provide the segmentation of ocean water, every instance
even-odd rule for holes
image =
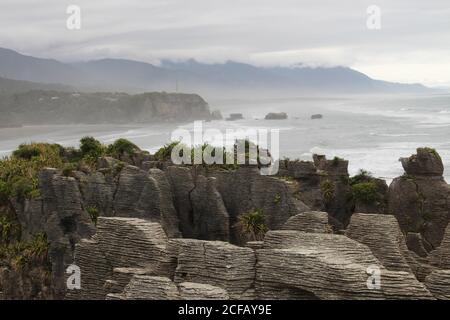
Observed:
[[[243,113],[245,119],[236,121],[216,121],[203,123],[204,129],[217,129],[225,135],[226,130],[267,129],[278,129],[280,133],[280,157],[309,159],[312,152],[324,153],[330,158],[337,156],[350,160],[349,170],[352,175],[360,169],[369,170],[373,175],[389,180],[404,173],[398,158],[408,156],[414,153],[416,148],[426,146],[434,148],[440,153],[446,167],[445,178],[450,182],[450,95],[436,95],[432,96],[377,96],[325,98],[218,100],[211,99],[209,103],[212,110],[217,109],[225,116],[233,112]],[[110,143],[120,137],[129,139],[144,149],[153,152],[169,141],[173,131],[178,128],[193,129],[193,122],[179,125],[161,123],[145,125],[98,125],[34,126],[0,129],[0,156],[6,156],[21,143],[35,141],[60,143],[65,146],[77,146],[80,138],[87,135],[93,136],[105,143]],[[288,120],[264,120],[264,116],[269,112],[287,112]],[[310,115],[319,113],[323,114],[323,119],[312,120]]]

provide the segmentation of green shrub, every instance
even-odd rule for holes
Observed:
[[[155,159],[159,161],[166,161],[171,159],[171,156],[173,148],[179,144],[181,142],[175,141],[165,145],[158,150],[154,155]]]
[[[336,165],[340,164],[338,163],[344,159],[342,159],[336,156],[332,159],[332,165],[334,166],[338,166]]]
[[[321,183],[321,190],[323,198],[327,204],[328,203],[329,203],[334,199],[335,187],[332,181],[331,181],[327,179]]]
[[[56,144],[38,143],[32,143],[28,144],[20,144],[17,150],[13,151],[12,156],[18,158],[26,160],[30,160],[36,157],[45,156],[52,154],[55,156],[60,157],[63,149],[60,145]]]
[[[33,197],[34,193],[33,192],[36,188],[34,182],[30,179],[26,177],[17,177],[12,179],[11,191],[11,195],[17,197],[17,198],[22,200],[26,198]]]
[[[54,144],[34,143],[29,145],[23,144],[17,150],[13,152],[13,156],[7,157],[0,161],[0,197],[3,203],[8,198],[12,196],[16,196],[23,200],[26,197],[35,197],[39,195],[38,184],[38,175],[41,170],[46,167],[59,168],[63,167],[63,161],[61,157],[61,146]],[[39,150],[37,152],[29,150]]]
[[[80,149],[83,157],[89,156],[90,157],[97,158],[101,156],[105,153],[105,149],[101,142],[92,137],[83,137],[80,141]]]
[[[18,149],[13,152],[13,156],[17,158],[21,158],[23,159],[30,160],[31,158],[39,156],[41,153],[40,149],[35,145],[33,144],[30,145],[26,144],[21,144],[18,148]]]
[[[13,238],[17,238],[18,236],[19,230],[19,226],[6,216],[2,215],[1,217],[0,215],[0,244],[9,243]]]
[[[35,235],[31,241],[27,242],[22,242],[20,241],[13,244],[0,245],[0,259],[3,259],[9,262],[14,269],[18,270],[22,269],[31,263],[45,263],[50,270],[51,266],[48,260],[48,254],[49,244],[46,234],[40,233]]]
[[[127,139],[118,139],[112,144],[108,146],[107,150],[107,154],[117,158],[121,155],[126,154],[131,155],[138,151],[140,151],[139,147],[138,147]]]
[[[281,196],[278,194],[276,194],[274,198],[274,202],[275,204],[279,204],[281,201]]]
[[[236,225],[237,229],[239,230],[240,234],[248,238],[252,241],[259,241],[263,239],[265,234],[268,230],[268,228],[265,222],[265,217],[261,209],[257,209],[247,213],[242,214],[238,217],[238,221]]]
[[[7,202],[11,194],[10,184],[9,186],[5,181],[0,180],[0,204],[3,204]]]
[[[69,164],[65,164],[62,170],[62,172],[63,176],[68,177],[69,177],[73,176],[74,172],[77,168],[75,164],[71,163],[67,163]]]
[[[353,185],[352,187],[354,198],[362,202],[368,203],[372,203],[378,200],[377,187],[377,185],[373,182],[361,182],[363,183],[358,183]]]
[[[350,185],[354,185],[363,182],[368,182],[374,179],[371,174],[371,173],[363,169],[360,169],[357,175],[354,176],[350,178]]]
[[[99,210],[95,207],[88,207],[86,210],[88,213],[91,219],[95,226],[96,224],[97,226],[97,222],[99,215]]]
[[[118,162],[115,166],[114,164],[113,171],[113,176],[115,177],[119,175],[125,166],[126,164],[123,162],[122,161]]]

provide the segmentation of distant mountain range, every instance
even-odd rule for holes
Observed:
[[[121,59],[106,59],[75,63],[63,63],[56,60],[39,58],[23,55],[13,50],[0,48],[0,77],[16,80],[39,83],[63,85],[59,90],[69,90],[73,88],[83,91],[113,91],[142,92],[146,91],[193,92],[208,96],[215,95],[224,96],[243,93],[286,94],[321,93],[344,94],[375,93],[423,93],[433,91],[420,84],[404,84],[375,80],[364,74],[346,67],[319,67],[315,68],[301,66],[289,67],[259,67],[231,61],[221,64],[206,64],[191,60],[182,62],[162,61],[160,65],[154,65],[143,62]],[[35,86],[35,84],[15,83],[20,87]],[[5,80],[0,82],[0,91],[4,91],[2,86]]]

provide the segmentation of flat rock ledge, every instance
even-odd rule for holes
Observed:
[[[272,230],[267,233],[263,241],[251,242],[245,247],[236,246],[227,242],[177,238],[169,240],[159,223],[133,218],[99,218],[97,232],[91,239],[81,241],[75,248],[75,262],[82,270],[82,289],[65,295],[67,299],[215,299],[417,299],[446,298],[449,275],[446,271],[434,272],[428,276],[425,284],[418,281],[413,272],[408,266],[409,261],[404,253],[405,243],[394,216],[360,214],[353,217],[346,235],[320,232],[326,224],[327,214],[312,212],[293,216],[287,224],[289,228],[305,229],[311,232],[292,230]]]

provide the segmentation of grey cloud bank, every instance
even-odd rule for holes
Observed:
[[[342,65],[351,67],[379,79],[403,82],[419,82],[429,85],[450,85],[450,7],[447,1],[437,0],[430,2],[401,0],[397,1],[330,1],[286,0],[278,1],[258,0],[239,1],[191,0],[145,1],[131,0],[89,1],[85,0],[63,1],[2,0],[0,14],[0,45],[31,55],[71,61],[118,57],[156,63],[161,59],[185,60],[191,58],[208,63],[232,60],[264,66],[289,65],[300,63],[311,65]],[[66,29],[66,7],[72,3],[82,8],[82,30],[71,31]],[[377,32],[366,28],[367,6],[377,4],[382,9],[382,28]]]

